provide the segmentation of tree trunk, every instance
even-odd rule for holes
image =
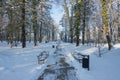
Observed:
[[[34,46],[37,46],[37,20],[33,20],[36,22],[33,23],[34,35]]]
[[[111,45],[111,40],[109,35],[106,35],[107,40],[108,44],[108,48],[110,51],[112,46]]]
[[[76,35],[76,46],[79,46],[79,35],[80,34]]]
[[[72,28],[71,23],[70,19],[71,21],[69,14],[69,9],[67,5],[67,1],[65,0],[64,1],[64,8],[67,19],[69,25],[69,29],[70,35],[68,37],[66,30],[65,33],[65,42],[67,42],[72,33],[71,32],[71,26]],[[67,22],[66,24],[65,28],[67,26]]]
[[[34,36],[34,46],[37,46],[37,26],[38,28],[37,21],[37,12],[36,7],[37,1],[35,0],[33,2],[33,24]]]
[[[119,20],[118,25],[118,42],[120,42],[120,22]],[[118,13],[120,13],[120,6],[119,2],[117,6],[118,8]],[[120,20],[120,17],[118,19]]]
[[[22,48],[25,48],[26,46],[26,39],[25,26],[25,0],[21,1],[23,2],[22,11],[22,18],[23,22],[22,27]]]
[[[55,27],[53,25],[52,30],[52,41],[56,40],[55,39]]]
[[[42,21],[41,23],[40,31],[39,42],[42,42]]]
[[[79,1],[77,0],[76,4],[77,2],[76,6],[75,13],[75,30],[76,42],[76,46],[79,46],[79,42],[80,38],[79,40],[80,32],[80,21],[81,11],[80,13],[81,3],[83,1]]]
[[[85,19],[86,15],[86,11],[85,13],[86,9],[86,3],[87,2],[83,1],[83,22],[82,35],[82,43],[84,46],[85,42],[85,33],[86,21]]]
[[[34,32],[34,46],[37,46],[37,34],[35,29]]]
[[[118,40],[120,43],[120,26],[118,26]]]
[[[112,46],[111,44],[111,40],[109,31],[108,22],[108,12],[106,2],[106,0],[101,0],[102,6],[102,15],[103,25],[106,37],[108,45],[108,50],[111,50]]]
[[[71,1],[71,17],[69,23],[70,21],[70,38],[71,38],[70,42],[73,43],[73,29],[74,31],[73,24],[73,20],[74,22],[73,17],[74,5],[74,1]]]

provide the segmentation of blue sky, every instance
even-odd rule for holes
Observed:
[[[61,5],[53,4],[52,3],[52,7],[51,14],[52,18],[54,19],[57,24],[59,24],[60,19],[61,21],[62,16],[64,13],[63,7]]]

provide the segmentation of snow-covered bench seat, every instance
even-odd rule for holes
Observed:
[[[73,55],[72,56],[81,63],[82,63],[82,61],[83,57],[84,57],[86,56],[79,52],[75,52],[71,54]]]
[[[37,56],[38,60],[38,64],[43,63],[44,63],[44,61],[48,58],[49,54],[47,51],[44,51],[42,52]]]

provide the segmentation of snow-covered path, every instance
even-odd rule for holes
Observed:
[[[27,48],[23,49],[19,47],[15,48],[9,48],[9,46],[0,46],[0,80],[36,80],[39,76],[41,72],[45,69],[48,64],[50,64],[54,63],[57,58],[53,54],[55,50],[55,48],[52,48],[53,43],[55,45],[57,44],[54,42],[50,42],[52,43],[43,43],[38,45],[37,47],[29,46]],[[120,80],[120,76],[119,75],[120,71],[119,66],[120,68],[120,62],[119,64],[120,58],[120,44],[115,45],[113,49],[110,51],[109,51],[105,48],[104,47],[106,53],[101,56],[103,57],[99,57],[95,55],[98,54],[98,48],[90,46],[81,46],[77,47],[73,44],[65,43],[61,43],[61,45],[60,45],[62,49],[61,53],[65,55],[66,56],[66,60],[70,65],[75,67],[76,69],[76,73],[79,80]],[[78,62],[72,57],[71,53],[75,52],[73,51],[78,51],[84,54],[86,54],[90,55],[90,71],[87,71],[87,69],[83,69],[82,66],[82,64]],[[45,64],[38,65],[37,55],[41,53],[39,52],[45,51],[49,51],[50,55],[48,59],[49,60],[45,62]]]

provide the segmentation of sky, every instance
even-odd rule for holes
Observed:
[[[59,26],[59,21],[61,20],[62,16],[64,13],[63,7],[60,5],[56,4],[52,4],[51,15],[52,17]]]

